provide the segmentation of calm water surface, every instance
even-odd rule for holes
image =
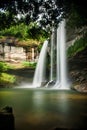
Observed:
[[[0,89],[0,108],[2,108],[6,106],[6,105],[14,107],[13,108],[13,109],[15,120],[15,126],[16,130],[53,130],[54,127],[67,128],[82,128],[82,130],[87,128],[87,94],[85,94],[69,90],[55,90],[37,89],[25,89],[21,88],[23,89]]]

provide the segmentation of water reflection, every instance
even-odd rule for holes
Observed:
[[[43,92],[37,91],[35,91],[33,96],[33,100],[35,107],[37,107],[43,104],[44,102],[44,96]]]
[[[57,90],[59,91],[54,90],[50,91],[51,90],[32,89],[1,89],[0,92],[0,107],[7,106],[5,105],[12,106],[12,107],[14,111],[15,118],[16,130],[25,130],[26,127],[26,130],[49,130],[54,127],[60,127],[77,128],[81,127],[82,129],[87,128],[87,95],[85,94],[77,93],[73,91],[69,91]]]

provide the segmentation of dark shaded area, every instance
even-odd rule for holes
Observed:
[[[23,77],[26,78],[32,78],[34,74],[34,72],[35,70],[31,68],[20,68],[16,69],[10,69],[6,72],[9,74],[10,74]]]
[[[87,90],[87,46],[85,49],[79,52],[74,56],[68,60],[69,71],[69,75],[71,78],[73,84],[77,84],[80,86],[77,86],[83,89],[82,91],[84,91],[84,89]]]
[[[83,130],[80,128],[75,129],[73,128],[56,128],[53,130]],[[86,130],[85,128],[84,130]]]
[[[12,85],[15,86],[17,85],[17,86],[21,84],[22,83],[26,83],[27,84],[32,83],[33,78],[35,69],[31,68],[19,68],[15,69],[10,69],[7,71],[5,72],[8,74],[14,75],[16,77],[16,81],[15,84]]]
[[[15,125],[14,127],[15,124],[14,121],[14,117],[12,107],[9,107],[7,106],[1,110],[0,113],[0,130],[14,130],[15,129]]]
[[[82,51],[77,53],[76,55],[69,59],[69,64],[68,62],[69,66],[70,71],[78,71],[78,73],[82,73],[80,72],[82,71],[87,74],[87,48],[86,48]],[[74,77],[75,79],[77,78],[75,77]]]
[[[83,129],[80,128],[55,128],[51,130],[83,130]],[[85,130],[85,129],[84,130]]]

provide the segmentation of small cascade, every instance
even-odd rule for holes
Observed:
[[[35,72],[32,86],[33,86],[33,88],[41,87],[42,83],[44,83],[46,80],[46,75],[45,77],[46,73],[46,57],[47,53],[48,41],[45,41],[42,47],[38,61]]]

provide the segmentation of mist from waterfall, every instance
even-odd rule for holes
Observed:
[[[41,84],[46,81],[46,75],[45,77],[46,73],[46,57],[47,53],[48,41],[45,41],[42,47],[38,61],[35,72],[32,86],[33,86],[33,88],[41,87]]]

